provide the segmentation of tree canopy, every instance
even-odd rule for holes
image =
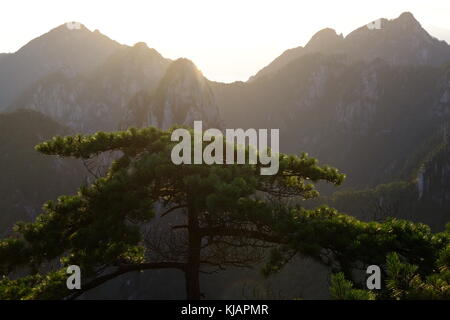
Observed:
[[[314,184],[321,180],[338,186],[346,177],[336,169],[318,164],[317,160],[303,153],[299,156],[280,154],[278,174],[271,176],[260,175],[260,164],[174,165],[170,157],[174,142],[170,140],[172,129],[165,131],[150,127],[111,133],[57,137],[38,145],[36,149],[43,154],[91,160],[103,153],[110,153],[114,160],[106,173],[90,184],[81,186],[76,195],[66,195],[45,204],[42,212],[33,223],[18,223],[12,236],[0,241],[0,272],[4,277],[0,284],[0,298],[13,299],[42,299],[75,298],[84,292],[127,272],[151,269],[178,269],[185,274],[187,299],[199,299],[201,295],[199,272],[205,269],[255,265],[258,261],[265,261],[264,274],[269,275],[278,271],[297,254],[308,255],[351,278],[351,270],[365,264],[384,264],[387,254],[394,251],[416,266],[419,275],[433,272],[440,250],[447,247],[449,242],[448,233],[433,234],[427,226],[393,219],[383,223],[363,222],[325,206],[312,210],[304,210],[301,201],[319,196]],[[74,291],[67,290],[65,268],[70,265],[80,265],[83,277],[82,289]],[[25,269],[28,275],[21,277],[13,276],[13,271]]]

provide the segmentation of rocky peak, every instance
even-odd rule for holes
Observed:
[[[182,79],[187,78],[195,79],[197,81],[203,81],[203,76],[202,74],[191,60],[184,58],[179,58],[170,65],[166,75],[166,81],[174,81],[178,79]]]
[[[192,61],[184,58],[180,58],[170,64],[158,87],[153,95],[146,95],[141,92],[134,97],[129,107],[130,113],[127,117],[138,125],[151,125],[165,129],[177,124],[192,126],[194,120],[202,120],[205,127],[221,127],[221,123],[216,102],[213,94],[208,82]],[[144,123],[138,119],[148,119]]]
[[[372,60],[378,58],[385,60],[393,65],[424,65],[439,66],[450,60],[450,48],[447,44],[432,37],[420,24],[411,13],[406,12],[401,14],[398,18],[391,20],[381,19],[375,22],[374,28],[362,27],[349,34],[345,39],[345,53],[357,60]]]
[[[314,35],[304,48],[310,52],[325,52],[329,50],[333,50],[342,43],[344,39],[341,33],[339,36],[334,29],[329,28],[325,28]]]
[[[68,75],[86,74],[91,72],[106,60],[111,54],[123,46],[98,32],[92,32],[82,24],[64,24],[29,42],[15,53],[0,59],[0,110],[7,108],[17,99],[20,94],[38,80],[55,72],[62,72]]]
[[[420,27],[420,23],[419,23],[411,12],[403,12],[395,21],[399,22],[405,25],[419,25]]]
[[[300,47],[286,51],[250,79],[253,81],[259,77],[274,74],[291,62],[302,57],[306,54],[319,53],[327,55],[332,54],[343,54],[355,61],[372,61],[376,59],[381,59],[393,65],[424,65],[439,66],[450,61],[450,46],[444,42],[432,37],[421,25],[410,12],[404,12],[398,18],[390,20],[382,18],[371,22],[353,31],[345,37],[337,34],[335,30],[327,28],[316,33],[304,48]]]
[[[138,50],[145,50],[149,49],[148,45],[144,42],[138,42],[132,47]]]

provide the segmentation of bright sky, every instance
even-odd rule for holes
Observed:
[[[160,52],[164,56],[170,58],[186,57],[192,60],[209,79],[228,82],[236,80],[245,80],[270,62],[288,48],[304,45],[314,33],[326,27],[335,28],[337,32],[346,34],[356,28],[381,17],[392,19],[404,11],[411,11],[425,28],[436,30],[445,34],[450,28],[450,0],[444,0],[363,0],[334,1],[316,0],[221,0],[129,0],[125,1],[107,0],[3,0],[0,4],[0,52],[14,52],[34,38],[67,21],[80,21],[92,30],[98,29],[107,36],[122,43],[131,45],[142,40]],[[450,31],[446,39],[450,43]]]

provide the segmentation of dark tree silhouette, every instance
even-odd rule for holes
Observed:
[[[58,137],[37,146],[38,151],[45,154],[84,159],[91,159],[105,152],[119,152],[120,156],[114,161],[106,174],[89,185],[82,186],[76,195],[62,196],[56,201],[48,201],[43,208],[43,213],[32,223],[18,223],[15,235],[0,242],[0,271],[4,276],[21,267],[29,267],[30,275],[13,280],[7,277],[0,281],[0,297],[14,299],[74,298],[87,291],[128,272],[151,269],[177,269],[184,273],[187,299],[201,299],[199,273],[232,266],[252,266],[265,257],[268,246],[271,253],[264,271],[267,275],[278,270],[298,253],[311,256],[331,266],[335,265],[347,275],[357,262],[381,263],[389,251],[398,251],[427,269],[426,261],[431,261],[443,242],[433,237],[427,227],[399,221],[384,223],[364,223],[326,207],[308,211],[298,206],[289,206],[283,199],[308,199],[318,196],[313,184],[322,180],[339,186],[345,176],[333,168],[318,165],[318,161],[305,155],[297,156],[280,154],[280,164],[278,174],[271,176],[260,175],[260,165],[174,165],[170,156],[174,143],[170,141],[171,132],[152,128],[111,133],[97,133],[93,135]],[[82,289],[74,292],[67,289],[65,268],[69,265],[79,265],[82,271]],[[47,261],[60,260],[58,268],[43,267]]]

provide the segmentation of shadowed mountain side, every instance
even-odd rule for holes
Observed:
[[[368,62],[350,63],[347,57],[316,54],[310,54],[294,61],[272,76],[245,83],[224,84],[212,83],[213,90],[216,96],[224,121],[228,127],[258,128],[280,128],[281,151],[298,153],[305,151],[327,163],[339,168],[348,174],[346,187],[366,187],[391,181],[417,147],[446,121],[450,107],[448,69],[429,66],[393,66],[379,59]]]
[[[10,232],[13,224],[18,221],[31,221],[40,213],[40,209],[45,202],[64,194],[72,194],[83,183],[86,172],[82,165],[78,161],[58,158],[43,155],[34,150],[34,146],[43,141],[57,135],[69,134],[68,130],[56,122],[37,112],[29,110],[20,110],[15,112],[0,114],[0,164],[2,171],[0,182],[0,192],[1,196],[0,203],[0,234],[4,235]]]

